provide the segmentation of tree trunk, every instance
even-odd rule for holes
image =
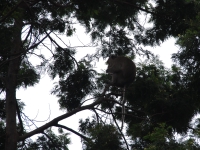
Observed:
[[[21,54],[22,50],[21,39],[21,35],[23,23],[22,20],[22,16],[19,15],[15,20],[14,25],[14,29],[12,37],[13,37],[13,41],[12,48],[10,54],[11,56],[9,62],[7,77],[6,82],[6,139],[5,150],[16,150],[17,148],[17,139],[18,137],[16,127],[16,90],[17,76],[19,69],[21,61]]]

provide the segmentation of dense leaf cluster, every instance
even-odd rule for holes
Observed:
[[[59,85],[56,86],[54,91],[52,92],[55,93],[59,98],[59,103],[61,108],[67,108],[67,110],[72,110],[80,106],[83,99],[84,98],[95,89],[95,84],[92,79],[93,77],[94,79],[95,71],[91,70],[87,70],[86,68],[78,68],[80,69],[76,70],[72,73],[65,79],[59,81]]]
[[[103,149],[108,150],[113,149],[120,150],[124,150],[123,145],[121,141],[121,136],[120,134],[115,127],[115,126],[107,124],[105,125],[101,123],[98,123],[94,120],[90,121],[89,119],[84,120],[86,121],[81,120],[79,121],[80,125],[79,127],[80,131],[86,134],[90,137],[92,141],[90,142],[83,142],[84,146],[83,149],[86,150],[90,150]]]
[[[18,148],[20,149],[24,149],[24,148],[28,150],[37,149],[50,150],[48,149],[55,150],[69,150],[67,146],[70,142],[69,138],[67,138],[67,135],[69,134],[62,134],[58,136],[51,131],[52,130],[47,130],[45,134],[44,132],[44,135],[38,137],[36,141],[34,143],[31,139],[27,144],[27,147]]]

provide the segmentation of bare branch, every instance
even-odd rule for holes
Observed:
[[[37,129],[37,127],[35,123],[34,123],[32,119],[31,119],[22,112],[20,112],[24,115],[22,116],[23,118],[24,119],[29,127],[30,129],[30,126],[34,125]],[[31,121],[32,124],[31,125],[29,124]],[[23,116],[24,116],[25,117],[23,117]]]
[[[56,126],[58,123],[58,122],[71,116],[81,111],[89,109],[93,109],[94,107],[95,106],[101,103],[106,99],[103,98],[101,98],[99,99],[93,103],[88,105],[77,108],[67,113],[56,118],[42,126],[28,133],[24,134],[24,135],[19,137],[18,140],[19,141],[23,141],[23,140],[32,136],[36,134],[41,133],[48,128],[52,126]]]
[[[61,147],[61,145],[59,145],[56,143],[54,141],[47,133],[43,132],[42,134],[44,134],[52,143],[54,145],[57,147]]]
[[[96,110],[94,108],[93,110],[96,116],[97,120],[98,124],[99,123],[99,119],[100,117]]]
[[[65,49],[61,47],[50,35],[48,35],[49,39],[55,44],[57,45],[55,46],[57,46],[63,50]],[[78,67],[79,67],[78,63],[74,57],[69,54],[68,54],[75,62],[77,66]],[[46,34],[46,31],[45,32]]]
[[[48,33],[46,33],[46,36],[37,43],[28,48],[26,51],[30,50],[35,48],[47,38],[52,31]]]
[[[123,138],[125,142],[127,149],[128,150],[129,150],[129,147],[124,135],[122,132],[122,131],[119,126],[116,120],[111,108],[109,108],[112,115],[113,119],[115,123]]]
[[[32,31],[32,27],[33,29],[32,25],[31,25],[27,35],[26,36],[22,44],[23,46],[24,44],[27,40]]]
[[[91,140],[89,138],[85,136],[70,128],[63,125],[58,124],[54,126],[59,127],[67,130],[70,131],[75,134],[79,136],[85,140],[89,142]]]

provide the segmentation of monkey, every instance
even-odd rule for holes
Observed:
[[[125,91],[126,87],[130,85],[134,80],[136,75],[136,67],[134,62],[130,59],[126,57],[122,56],[117,56],[111,55],[108,59],[107,61],[108,67],[106,71],[106,73],[107,73],[111,74],[112,78],[112,81],[109,81],[108,84],[119,87],[123,87],[124,88],[123,91],[122,108],[122,123],[121,130],[123,129],[123,125],[125,116],[124,117],[125,113]]]
[[[111,55],[107,61],[108,67],[106,71],[106,73],[108,73],[112,75],[112,79],[111,83],[109,80],[108,84],[119,87],[124,87],[129,85],[134,81],[136,73],[136,67],[134,62],[130,59],[126,57],[122,56],[117,56]]]

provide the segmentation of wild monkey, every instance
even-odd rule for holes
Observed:
[[[135,78],[136,74],[136,67],[134,62],[130,59],[126,57],[122,56],[117,56],[111,55],[107,61],[108,67],[106,71],[106,73],[107,73],[111,74],[112,78],[112,81],[109,81],[108,84],[111,85],[119,87],[123,87],[124,88],[123,92],[122,107],[122,125],[121,129],[123,128],[125,109],[124,105],[125,103],[125,88],[133,82]]]
[[[107,61],[108,67],[106,71],[106,73],[108,73],[112,75],[112,81],[108,83],[111,85],[113,85],[119,87],[124,87],[129,85],[134,81],[136,73],[136,67],[134,62],[130,59],[126,57],[122,56],[117,56],[111,55]]]

